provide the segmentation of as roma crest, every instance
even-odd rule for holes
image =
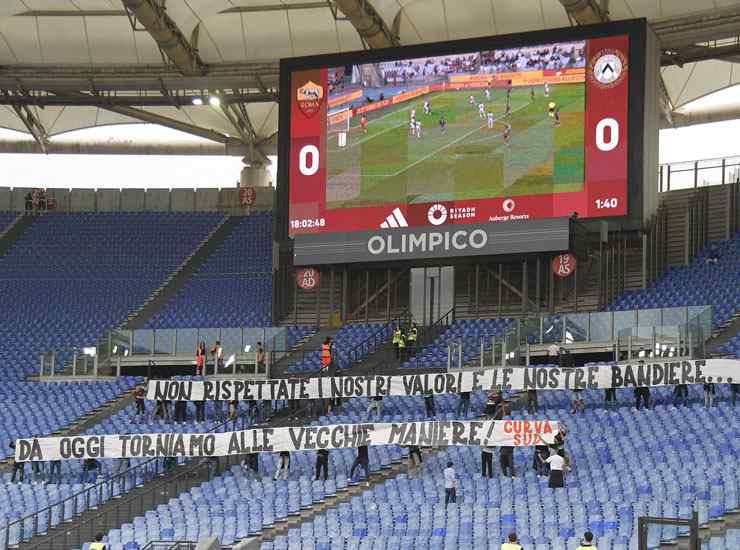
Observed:
[[[323,87],[311,81],[309,81],[305,84],[297,89],[296,98],[299,108],[304,115],[309,118],[314,116],[318,112],[324,97],[324,92]]]

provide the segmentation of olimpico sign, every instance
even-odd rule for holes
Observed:
[[[416,252],[427,253],[458,251],[469,249],[477,250],[485,247],[488,242],[488,234],[482,229],[477,229],[470,231],[463,229],[443,231],[428,231],[396,235],[392,233],[371,236],[367,242],[368,252],[373,255],[382,255],[407,254]]]

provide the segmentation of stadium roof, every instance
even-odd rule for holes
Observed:
[[[733,69],[740,57],[740,0],[437,0],[1,0],[0,5],[0,127],[21,131],[36,138],[35,148],[54,152],[52,136],[72,130],[108,124],[146,121],[173,127],[212,140],[229,153],[247,154],[255,160],[274,151],[278,120],[277,93],[278,59],[284,57],[508,33],[645,16],[662,41],[663,59],[664,104],[667,118],[677,125],[740,116],[740,106],[726,107],[720,112],[691,112],[691,101],[740,82],[740,72]],[[209,95],[219,95],[220,106],[207,105]],[[195,106],[191,100],[204,95],[205,105]]]

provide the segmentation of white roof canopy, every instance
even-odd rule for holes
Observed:
[[[62,132],[88,127],[145,120],[141,112],[172,121],[183,124],[183,129],[200,128],[204,137],[225,143],[231,140],[268,146],[277,131],[277,58],[362,49],[374,39],[359,34],[350,10],[361,0],[165,0],[166,13],[183,48],[177,52],[192,61],[195,73],[184,77],[182,67],[171,62],[145,26],[147,16],[136,6],[156,5],[155,0],[1,0],[0,5],[0,99],[7,99],[0,107],[0,126],[47,139]],[[661,69],[670,105],[681,113],[691,112],[691,101],[740,82],[740,70],[733,70],[740,57],[740,0],[610,0],[607,13],[611,20],[646,17],[666,48],[671,47],[674,65]],[[562,4],[574,4],[573,0],[368,0],[382,31],[402,45],[560,27],[577,23]],[[131,105],[114,110],[74,94],[118,90],[118,96],[142,94],[137,85],[160,98],[148,105]],[[10,105],[7,94],[19,97],[50,86],[62,86],[71,105]],[[244,100],[233,99],[229,109],[193,105],[188,98],[205,90],[221,90],[226,94],[244,94]],[[208,67],[205,76],[198,73],[200,67]],[[180,93],[188,100],[170,98]]]

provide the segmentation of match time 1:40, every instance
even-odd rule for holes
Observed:
[[[303,229],[310,228],[323,227],[327,224],[324,218],[317,218],[315,219],[311,219],[291,220],[290,222],[291,228],[296,229]]]
[[[619,201],[617,198],[608,198],[604,199],[595,199],[595,204],[597,209],[610,209],[618,207]]]

